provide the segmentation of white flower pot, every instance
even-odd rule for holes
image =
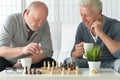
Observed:
[[[99,72],[101,63],[101,61],[94,62],[90,61],[88,61],[89,69],[90,72],[94,72],[92,71],[95,70]]]

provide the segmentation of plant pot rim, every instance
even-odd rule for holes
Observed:
[[[90,62],[102,62],[100,61],[87,61]]]

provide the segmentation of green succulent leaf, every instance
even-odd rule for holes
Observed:
[[[102,54],[102,52],[99,46],[97,45],[95,45],[92,49],[88,50],[86,56],[89,62],[90,61],[99,61]]]

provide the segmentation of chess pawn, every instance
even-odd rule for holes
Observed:
[[[38,69],[37,74],[42,74],[41,71],[40,72]]]
[[[54,68],[54,61],[52,61],[52,68]]]
[[[43,63],[44,66],[44,69],[46,69],[46,61],[44,61],[44,65]]]
[[[68,68],[67,73],[68,74],[70,74],[70,70],[72,69]]]
[[[50,70],[50,62],[48,60],[48,65],[47,70]]]
[[[51,74],[53,74],[53,67],[51,67],[50,75]]]
[[[65,73],[65,68],[63,66],[61,73],[63,76]]]
[[[78,75],[79,71],[79,69],[77,65],[76,67],[75,74]]]
[[[33,73],[34,74],[36,74],[36,68],[34,68]]]
[[[76,65],[74,61],[73,62],[73,69],[75,70],[76,69]]]
[[[57,70],[58,66],[58,62],[56,62],[56,65],[55,67]]]
[[[65,69],[69,68],[68,67],[66,61],[63,66],[64,66]]]
[[[62,71],[63,66],[62,62],[61,64],[60,62],[60,68]]]
[[[32,73],[31,67],[28,72],[29,74],[33,74]]]
[[[25,68],[25,74],[28,74],[27,65]]]
[[[94,69],[93,71],[92,69],[92,74],[97,74],[98,72],[98,70]]]
[[[68,65],[68,68],[72,67],[71,66],[70,62]]]

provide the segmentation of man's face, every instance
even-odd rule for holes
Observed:
[[[37,30],[43,25],[47,18],[47,13],[45,13],[41,12],[41,13],[38,11],[34,12],[29,12],[28,17],[28,25],[31,30],[36,31]]]
[[[84,24],[85,24],[86,27],[90,29],[92,24],[95,20],[99,19],[99,18],[101,14],[99,14],[96,12],[95,11],[92,6],[84,6],[80,7],[80,14]]]

